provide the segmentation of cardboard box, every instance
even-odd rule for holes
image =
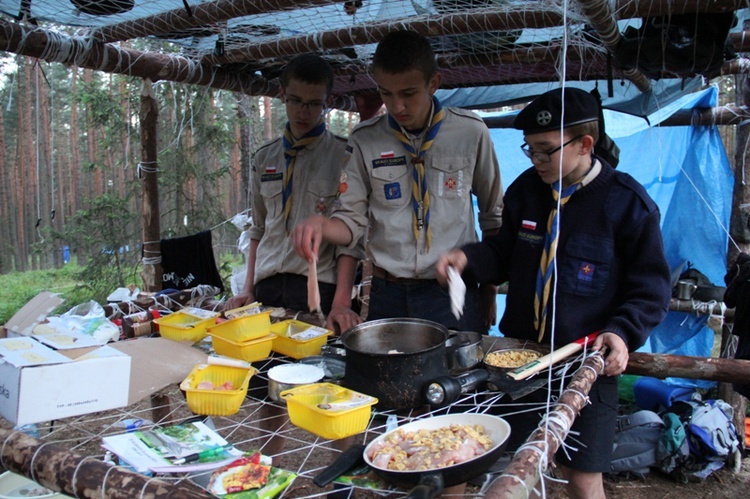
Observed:
[[[20,309],[14,316],[9,319],[5,325],[6,333],[8,338],[23,336],[30,336],[34,327],[44,321],[48,315],[65,301],[57,294],[49,292],[41,292]]]
[[[58,419],[122,407],[128,404],[131,364],[131,357],[109,346],[73,350],[57,351],[49,348],[32,338],[19,337],[0,340],[0,415],[14,424],[22,425]]]

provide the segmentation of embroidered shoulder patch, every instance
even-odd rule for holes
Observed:
[[[283,173],[278,172],[280,173],[266,173],[261,175],[261,182],[276,181],[282,180],[283,178]]]
[[[586,282],[592,282],[596,267],[594,264],[587,262],[582,262],[579,266],[577,277],[578,280]]]
[[[399,182],[384,184],[384,192],[386,199],[390,200],[395,199],[401,199],[402,195]]]
[[[372,169],[383,167],[404,166],[407,164],[405,156],[400,156],[398,157],[384,157],[373,159],[372,164]]]

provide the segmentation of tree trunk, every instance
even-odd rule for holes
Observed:
[[[83,207],[85,184],[81,176],[82,167],[79,142],[80,132],[78,116],[78,72],[76,68],[73,68],[71,76],[71,101],[70,124],[71,128],[70,141],[71,163],[70,167],[69,202],[67,212],[67,216],[72,216]],[[87,248],[83,247],[81,236],[76,236],[75,247],[74,249],[77,255],[77,263],[82,266],[86,264],[88,259]]]
[[[272,140],[274,135],[273,130],[273,122],[272,101],[270,97],[264,96],[263,98],[264,116],[263,114],[264,119],[263,138],[264,142]]]
[[[25,57],[18,57],[19,76],[24,75],[18,79],[18,97],[17,101],[19,121],[18,152],[16,168],[16,193],[18,212],[17,218],[18,222],[17,233],[18,242],[15,263],[15,269],[20,272],[26,271],[28,267],[28,227],[30,220],[28,198],[27,200],[29,170],[35,170],[35,166],[32,162],[29,152],[33,150],[33,142],[31,142],[30,105],[28,91],[30,87],[30,77],[29,64]]]
[[[86,498],[121,498],[125,497],[172,498],[197,499],[207,497],[203,492],[149,477],[94,459],[77,455],[61,444],[50,442],[40,442],[26,434],[5,429],[0,429],[0,458],[3,464],[8,470],[35,480],[41,485],[55,491],[63,492],[71,497]]]
[[[555,406],[548,414],[548,432],[542,424],[528,437],[524,446],[517,451],[511,462],[501,475],[491,483],[485,495],[488,499],[526,498],[531,496],[530,492],[540,480],[541,455],[547,456],[543,462],[549,463],[553,462],[553,456],[567,436],[569,430],[580,411],[587,403],[587,396],[593,384],[604,367],[604,361],[600,353],[587,358],[575,374]]]
[[[730,232],[731,238],[727,253],[727,268],[734,263],[741,252],[746,253],[750,252],[750,209],[748,204],[750,200],[750,188],[745,180],[745,173],[744,169],[750,154],[746,146],[746,142],[750,133],[750,127],[745,124],[736,126],[735,178],[732,201],[732,207],[730,223]],[[747,400],[734,392],[732,385],[728,383],[722,383],[719,387],[719,396],[734,408],[734,422],[740,436],[744,436],[745,426],[744,422],[747,406]],[[728,352],[733,356],[736,349],[736,337],[733,337],[730,327],[724,326],[722,330],[721,351],[724,356]],[[746,106],[750,103],[750,79],[744,74],[741,81],[735,96],[739,104]],[[732,239],[738,246],[730,243]],[[742,304],[742,306],[750,306],[750,304]]]
[[[9,273],[12,269],[10,258],[10,243],[13,239],[10,229],[11,218],[10,209],[10,204],[11,200],[10,193],[11,178],[9,169],[6,163],[6,148],[4,119],[2,107],[0,105],[0,212],[0,238],[3,242],[0,245],[0,274],[4,274]]]
[[[249,96],[242,94],[238,100],[238,115],[240,123],[240,159],[241,187],[240,192],[241,198],[240,207],[240,211],[250,208],[250,174],[252,154],[254,147],[254,136],[252,122],[252,102]]]
[[[140,121],[141,147],[142,208],[141,206],[143,233],[143,270],[141,274],[143,279],[145,291],[150,292],[160,291],[162,287],[162,268],[161,264],[158,173],[157,151],[158,105],[153,93],[151,80],[144,78],[141,99]]]
[[[37,96],[37,120],[38,130],[37,130],[39,157],[38,171],[39,195],[38,203],[39,209],[40,229],[46,234],[45,238],[49,236],[53,221],[52,217],[53,201],[55,194],[52,189],[55,182],[52,166],[52,154],[50,126],[50,113],[48,89],[42,71],[41,64],[38,60],[35,69],[36,75],[35,80]],[[57,249],[54,240],[51,245],[41,248],[40,259],[40,268],[46,269],[55,268]]]

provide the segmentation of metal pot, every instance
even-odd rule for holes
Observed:
[[[482,334],[471,331],[451,331],[448,339],[446,342],[446,351],[448,368],[452,374],[460,373],[473,368],[481,363],[484,356],[482,344]]]
[[[340,339],[346,351],[344,385],[349,388],[378,398],[377,409],[409,409],[424,406],[423,389],[425,384],[448,373],[445,343],[448,337],[448,330],[440,324],[426,320],[406,318],[393,318],[365,322],[346,331]]]
[[[282,391],[309,384],[319,382],[324,376],[324,370],[317,366],[302,364],[283,364],[271,368],[268,372],[268,394],[270,399],[276,402],[286,405],[286,400],[279,395]]]

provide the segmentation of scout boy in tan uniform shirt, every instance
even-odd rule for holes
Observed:
[[[323,116],[333,83],[333,73],[328,63],[314,55],[306,54],[291,61],[282,75],[282,98],[285,102],[288,120],[284,135],[262,146],[256,153],[253,163],[251,193],[252,225],[249,231],[251,242],[247,276],[243,293],[229,300],[225,308],[235,308],[256,300],[270,306],[279,306],[297,310],[308,310],[307,287],[308,262],[295,253],[288,233],[298,222],[311,215],[329,216],[337,199],[344,166],[347,160],[346,141],[327,130]],[[344,330],[360,322],[358,315],[351,310],[351,293],[357,261],[363,257],[362,245],[339,249],[332,245],[322,245],[318,255],[317,268],[322,310],[328,317],[328,328]]]
[[[459,320],[452,316],[447,292],[436,282],[435,263],[443,252],[466,243],[477,241],[471,193],[477,196],[480,227],[484,233],[497,231],[501,224],[502,193],[500,171],[488,130],[479,117],[468,111],[442,107],[434,96],[441,79],[429,42],[413,31],[390,32],[379,44],[373,60],[373,75],[389,114],[374,118],[356,127],[350,138],[351,157],[341,191],[341,205],[330,218],[311,217],[296,228],[293,235],[297,252],[307,259],[314,258],[321,241],[332,242],[353,249],[364,239],[369,225],[370,234],[368,243],[374,265],[368,320],[387,317],[412,317],[433,320],[451,328],[485,332],[494,321],[495,292],[491,286],[482,298],[486,307],[480,311],[480,292],[476,285],[467,287],[465,315]]]

